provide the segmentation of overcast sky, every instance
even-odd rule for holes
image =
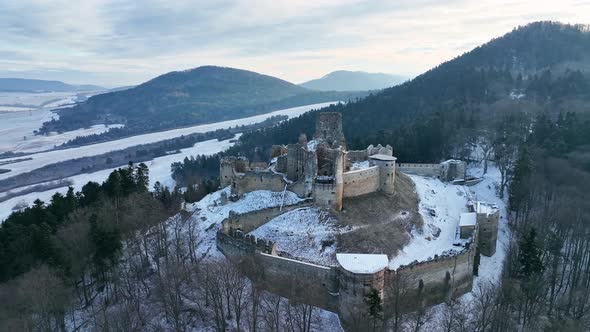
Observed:
[[[392,73],[413,76],[511,30],[516,26],[539,20],[557,20],[568,23],[590,23],[590,0],[385,0],[271,0],[267,1],[195,0],[52,0],[0,0],[0,77],[20,77],[62,80],[73,83],[91,83],[113,86],[136,84],[169,71],[186,69],[208,64],[243,68],[279,77],[297,83],[319,77],[331,71],[341,69]]]

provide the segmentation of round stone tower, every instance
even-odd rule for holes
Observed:
[[[392,156],[381,154],[377,154],[369,156],[370,164],[378,166],[379,168],[380,185],[379,186],[381,191],[390,194],[394,194],[395,172],[396,162],[396,158]]]

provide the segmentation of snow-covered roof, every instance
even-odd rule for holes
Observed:
[[[346,270],[350,272],[355,273],[369,274],[377,272],[387,267],[389,263],[388,255],[382,254],[360,254],[340,253],[336,255],[338,263]]]
[[[476,213],[461,213],[460,217],[459,226],[475,226],[476,224]]]
[[[395,157],[383,154],[375,154],[370,156],[369,157],[369,158],[378,160],[387,161],[394,161],[398,159]]]

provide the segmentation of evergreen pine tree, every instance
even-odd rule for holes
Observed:
[[[535,228],[531,228],[529,232],[523,236],[519,244],[519,249],[518,260],[520,264],[520,268],[519,273],[520,277],[526,280],[534,276],[538,276],[544,269],[541,257],[541,251],[537,242],[537,236]]]
[[[382,302],[377,290],[372,288],[366,296],[365,294],[365,303],[367,307],[368,313],[373,321],[373,331],[375,331],[377,326],[377,322],[382,319],[383,311]]]
[[[527,195],[529,190],[528,179],[532,172],[533,163],[527,146],[523,146],[520,151],[514,170],[512,181],[509,190],[509,202],[510,210],[517,211],[521,205],[522,202]]]

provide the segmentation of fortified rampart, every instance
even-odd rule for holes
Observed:
[[[288,184],[283,175],[264,171],[250,171],[245,173],[241,176],[236,178],[235,179],[232,185],[232,189],[231,194],[240,197],[246,193],[258,190],[268,190],[276,192],[282,192]]]
[[[416,175],[434,177],[439,177],[441,172],[441,168],[442,168],[440,164],[431,164],[409,163],[398,163],[398,169],[403,173]]]
[[[450,182],[457,180],[465,181],[466,177],[466,163],[463,161],[451,159],[438,164],[420,163],[398,163],[398,169],[403,173],[423,176],[436,177],[440,179],[441,181]]]
[[[313,305],[339,314],[344,326],[350,328],[357,319],[367,319],[365,297],[371,289],[376,289],[381,297],[385,306],[394,301],[394,297],[404,293],[405,306],[402,310],[413,310],[419,306],[437,304],[470,291],[472,287],[474,272],[476,268],[476,247],[470,244],[460,252],[455,252],[442,256],[436,256],[429,261],[417,262],[392,270],[386,267],[373,273],[357,273],[349,271],[341,266],[324,266],[305,262],[281,256],[280,249],[273,243],[244,234],[255,229],[281,213],[301,206],[288,206],[281,211],[277,207],[240,215],[233,213],[223,223],[223,227],[217,234],[217,246],[222,253],[241,268],[245,274],[264,288],[285,297]]]
[[[378,165],[368,168],[344,173],[343,178],[344,186],[343,197],[354,197],[378,191],[380,187],[380,183],[379,178],[380,174]]]

